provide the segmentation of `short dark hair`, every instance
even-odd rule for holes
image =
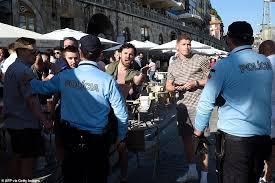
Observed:
[[[55,47],[54,46],[53,50],[58,50],[63,51],[63,48],[59,46]]]
[[[93,61],[97,61],[96,60],[99,56],[101,53],[101,51],[97,50],[93,51],[85,52],[81,51],[82,54],[85,59]]]
[[[254,41],[253,32],[252,26],[247,22],[245,21],[236,21],[229,25],[228,28],[227,37],[229,37],[233,43],[234,44],[237,46],[246,45],[252,45]]]
[[[134,55],[136,55],[137,51],[135,47],[135,46],[130,43],[124,43],[119,49],[120,51],[118,52],[122,52],[123,49],[127,49],[132,48],[134,51]]]
[[[54,55],[53,50],[54,49],[48,49],[44,52],[47,53],[51,56],[53,56]]]
[[[80,46],[78,44],[78,40],[73,37],[65,37],[63,40],[63,47],[64,45],[64,41],[66,40],[70,40],[74,42],[74,46],[76,47]]]
[[[64,58],[64,54],[67,52],[78,53],[79,55],[79,51],[77,47],[71,45],[69,46],[68,46],[64,49],[62,53],[62,54]]]
[[[21,52],[20,50],[22,50],[28,48],[26,47],[30,45],[34,45],[36,44],[36,40],[31,38],[22,37],[20,38],[19,38],[15,41],[14,46],[15,49],[18,56],[22,53]]]
[[[192,40],[192,39],[189,35],[183,34],[184,35],[180,35],[177,39],[176,43],[177,43],[184,39],[185,40],[193,41]]]
[[[50,58],[50,53],[46,51],[45,52],[41,52],[41,55],[45,55]]]
[[[23,37],[20,37],[22,38],[18,38],[15,42],[14,45],[15,49],[21,48],[25,48],[29,45],[33,45],[37,43],[36,42],[35,39]]]

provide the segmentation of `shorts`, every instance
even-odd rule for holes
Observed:
[[[182,104],[178,104],[176,110],[177,108],[177,120],[178,132],[179,136],[191,136],[193,135],[194,127],[193,127],[195,120],[196,109],[194,108],[187,108],[187,106],[181,103]]]
[[[32,129],[27,128],[23,129],[8,129],[8,132],[10,136],[11,141],[11,145],[13,153],[17,154],[22,158],[35,158],[41,156],[43,156],[45,151],[44,142],[40,129]]]
[[[196,108],[194,107],[187,107],[184,103],[183,105],[182,103],[177,105],[177,120],[178,132],[179,136],[192,136],[194,133],[194,127],[196,112]],[[209,128],[206,128],[204,132],[204,136],[207,137],[211,134],[210,133]],[[215,124],[216,126],[216,123]]]

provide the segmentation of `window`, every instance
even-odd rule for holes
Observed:
[[[141,40],[143,41],[150,40],[149,31],[149,27],[145,26],[143,27],[141,27]]]
[[[131,35],[128,27],[125,27],[122,33],[123,33],[125,43],[126,42],[132,41],[131,40]]]
[[[33,31],[35,31],[35,15],[34,13],[27,5],[20,1],[19,4],[19,27],[25,29]]]
[[[175,32],[173,30],[170,35],[170,40],[172,41],[176,39],[177,37]]]
[[[163,44],[163,38],[162,34],[159,34],[159,43],[160,45]]]
[[[74,19],[73,18],[61,17],[60,18],[60,25],[61,29],[67,28],[74,29]]]

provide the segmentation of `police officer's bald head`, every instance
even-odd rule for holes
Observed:
[[[275,54],[275,42],[271,40],[267,40],[265,41],[264,41],[260,44],[259,49],[259,53],[264,55],[267,56],[274,54]]]

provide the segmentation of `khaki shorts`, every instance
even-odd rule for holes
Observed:
[[[179,136],[191,136],[193,135],[194,127],[193,127],[195,120],[196,109],[194,108],[187,107],[186,105],[182,104],[178,104],[176,110],[177,108],[177,120],[178,132]]]
[[[186,105],[182,104],[178,104],[177,107],[177,120],[178,132],[179,136],[191,136],[193,135],[194,127],[196,112],[196,108],[187,107]],[[216,106],[213,110],[211,117],[209,121],[209,127],[205,129],[204,134],[204,136],[208,137],[210,135],[210,131],[214,133],[217,129],[218,111],[217,107]]]

